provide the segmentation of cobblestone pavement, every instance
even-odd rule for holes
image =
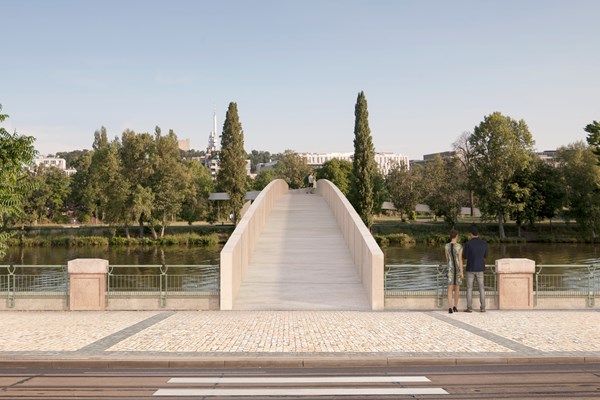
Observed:
[[[119,357],[123,359],[139,357],[183,356],[194,357],[236,356],[325,357],[345,355],[423,357],[544,357],[577,356],[594,357],[600,363],[600,311],[498,311],[492,310],[485,313],[446,313],[441,311],[373,312],[345,311],[189,311],[116,312],[1,312],[2,328],[0,332],[0,358],[6,359],[14,356],[63,357]]]

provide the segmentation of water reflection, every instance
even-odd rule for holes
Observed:
[[[508,258],[526,258],[534,260],[538,264],[583,264],[600,263],[600,244],[560,244],[528,243],[526,244],[490,244],[487,264],[494,264],[495,259]],[[386,264],[437,264],[445,262],[444,257],[443,246],[416,245],[409,247],[391,247],[383,248]]]

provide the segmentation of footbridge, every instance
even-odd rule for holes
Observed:
[[[284,180],[275,180],[261,191],[236,228],[221,253],[220,278],[220,309],[225,310],[375,310],[384,308],[384,266],[383,253],[362,221],[348,201],[335,185],[326,180],[319,180],[315,194],[309,194],[304,190],[290,190]]]

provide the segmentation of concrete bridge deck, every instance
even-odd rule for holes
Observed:
[[[370,310],[371,308],[354,262],[333,214],[322,196],[318,194],[307,194],[304,190],[290,191],[278,200],[268,218],[250,258],[246,273],[233,306],[234,310]]]

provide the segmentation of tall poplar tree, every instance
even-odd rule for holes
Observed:
[[[373,222],[373,213],[375,208],[374,199],[374,179],[377,171],[375,161],[375,152],[368,121],[368,116],[367,101],[364,93],[362,90],[358,95],[355,110],[354,147],[353,172],[353,180],[351,200],[355,209],[367,227],[370,228]]]
[[[237,105],[235,102],[230,102],[226,115],[221,136],[220,167],[218,178],[218,182],[221,188],[228,193],[233,214],[233,221],[237,225],[239,213],[243,205],[246,192],[246,153],[244,149],[244,140],[242,126],[239,120]]]

